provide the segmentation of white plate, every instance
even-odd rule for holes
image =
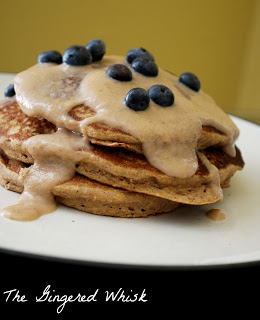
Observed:
[[[259,162],[260,158],[260,127],[244,120],[232,116],[241,133],[237,145],[241,150],[246,165],[242,171],[236,173],[232,180],[232,186],[224,191],[224,201],[220,204],[193,207],[187,206],[170,213],[145,219],[128,219],[97,216],[81,212],[61,206],[55,213],[43,216],[38,220],[31,222],[17,222],[9,220],[0,216],[0,249],[10,250],[14,253],[31,254],[48,258],[59,258],[77,262],[133,266],[164,267],[185,267],[220,266],[234,264],[260,261],[260,194],[259,190],[260,168]],[[9,205],[14,204],[17,198],[17,194],[0,187],[0,210]],[[204,213],[211,208],[219,208],[224,210],[226,214],[226,219],[218,222],[209,219]],[[0,90],[11,82],[13,75],[2,75],[0,79]]]

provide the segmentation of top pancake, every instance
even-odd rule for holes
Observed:
[[[130,134],[114,128],[112,128],[102,123],[96,123],[90,124],[87,128],[87,134],[93,144],[114,147],[120,147],[139,153],[143,154],[141,142],[135,137]],[[202,134],[198,142],[198,149],[204,149],[210,146],[219,146],[224,145],[228,142],[228,137],[222,132],[211,126],[207,126],[203,126]],[[72,118],[78,121],[82,121],[87,118],[92,117],[96,114],[89,107],[82,105],[78,105],[73,108],[69,113]]]
[[[116,147],[122,147],[145,155],[150,164],[162,171],[169,176],[176,176],[184,178],[190,177],[196,172],[198,165],[195,151],[214,145],[222,145],[228,154],[235,156],[234,143],[239,133],[238,129],[225,112],[219,108],[213,99],[202,90],[194,91],[187,85],[183,84],[178,77],[160,68],[156,77],[150,77],[136,71],[122,56],[105,56],[102,61],[82,66],[72,66],[65,63],[59,64],[48,63],[35,65],[15,76],[14,83],[17,101],[23,112],[30,116],[40,116],[54,124],[59,128],[65,128],[70,131],[79,133],[89,138],[95,144]],[[132,88],[141,88],[147,98],[147,108],[143,111],[136,111],[126,103]],[[174,101],[170,106],[165,107],[151,96],[151,90],[162,86],[168,88],[174,96]],[[108,70],[113,69],[115,64],[124,65],[132,76],[130,81],[122,81],[109,75]],[[202,136],[202,126],[212,127],[207,130],[207,135]],[[136,103],[141,103],[139,94]]]

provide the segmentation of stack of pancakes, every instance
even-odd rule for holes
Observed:
[[[212,181],[213,177],[208,167],[200,159],[205,156],[218,170],[221,188],[229,187],[230,179],[237,170],[241,170],[244,164],[240,152],[237,147],[235,157],[230,156],[222,150],[221,146],[226,145],[228,137],[222,132],[212,126],[203,125],[201,137],[198,141],[197,151],[200,155],[198,159],[198,169],[193,177],[181,178],[169,176],[154,167],[149,163],[144,155],[141,142],[130,134],[102,123],[90,123],[87,127],[86,133],[91,144],[91,149],[80,151],[84,153],[84,159],[75,165],[76,174],[72,179],[53,188],[52,192],[57,201],[65,205],[79,210],[96,214],[123,217],[145,217],[152,214],[168,212],[184,204],[199,205],[214,203],[221,201],[221,194],[217,192]],[[56,126],[40,116],[29,116],[22,112],[15,98],[3,101],[0,110],[0,182],[5,188],[19,193],[23,192],[24,176],[34,161],[24,142],[33,136],[52,133],[57,130]],[[76,105],[70,111],[68,116],[79,122],[94,116],[96,112],[85,105]]]

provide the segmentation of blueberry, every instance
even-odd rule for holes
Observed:
[[[11,84],[6,88],[4,93],[5,97],[13,97],[15,95],[14,84]]]
[[[142,111],[148,108],[149,104],[149,97],[148,93],[145,89],[141,88],[132,88],[127,94],[125,100],[125,104],[130,108],[136,111]]]
[[[132,79],[132,73],[130,69],[126,66],[122,64],[114,64],[109,67],[107,71],[107,75],[112,78],[119,81],[131,81]]]
[[[78,66],[82,65],[86,65],[91,64],[92,60],[92,57],[90,52],[83,46],[72,46],[67,49],[66,50],[63,55],[63,62],[69,65]]]
[[[131,64],[133,60],[139,57],[144,57],[152,61],[154,61],[154,57],[146,50],[145,49],[140,47],[141,48],[135,48],[129,51],[128,50],[127,56],[126,58],[127,62]]]
[[[61,64],[62,62],[62,56],[58,51],[52,50],[50,51],[44,52],[40,54],[39,53],[38,59],[38,63],[54,63]]]
[[[96,39],[89,41],[86,46],[86,49],[89,50],[92,56],[92,62],[99,61],[100,61],[105,53],[105,44],[102,40]]]
[[[187,72],[180,75],[179,81],[191,89],[198,92],[200,89],[200,82],[196,75],[192,74],[194,73]]]
[[[153,102],[159,105],[164,107],[171,106],[174,102],[174,96],[171,90],[167,87],[163,85],[153,85],[153,86],[149,88],[148,92],[149,96]]]
[[[152,61],[144,57],[140,57],[135,59],[134,59],[131,65],[131,68],[135,71],[145,76],[150,77],[156,77],[158,74],[158,68],[156,64]]]

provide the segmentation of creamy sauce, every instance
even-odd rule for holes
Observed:
[[[220,209],[212,209],[208,211],[207,210],[206,216],[212,220],[217,221],[221,221],[226,219],[226,215],[224,211]]]
[[[25,187],[24,193],[20,196],[18,205],[5,209],[4,215],[12,219],[31,220],[41,215],[55,210],[56,205],[50,190],[56,185],[71,179],[75,172],[75,164],[81,160],[81,153],[76,149],[89,148],[88,139],[84,138],[87,126],[92,123],[102,123],[129,133],[141,141],[144,153],[149,163],[167,175],[182,178],[188,178],[195,174],[198,167],[197,152],[197,144],[202,132],[202,125],[210,125],[223,132],[229,137],[229,142],[224,148],[231,157],[235,155],[234,143],[239,133],[237,128],[228,116],[215,103],[212,98],[205,94],[202,90],[195,92],[179,82],[176,76],[160,69],[157,77],[145,77],[133,71],[133,80],[129,82],[120,82],[107,76],[106,71],[109,66],[115,63],[121,63],[127,65],[124,58],[115,56],[107,56],[100,62],[96,62],[86,66],[77,67],[64,64],[58,65],[50,63],[38,64],[19,74],[15,77],[15,83],[16,99],[24,113],[30,116],[41,116],[56,125],[59,129],[55,134],[34,136],[25,142],[36,163],[30,169],[24,181]],[[151,101],[147,110],[138,112],[129,109],[124,103],[126,95],[132,88],[139,87],[148,90],[153,84],[164,84],[173,91],[175,98],[173,106],[162,108]],[[88,106],[96,113],[93,117],[78,121],[71,118],[69,113],[73,107],[81,104]],[[212,182],[219,193],[221,193],[218,170],[201,154],[199,156],[213,177]],[[24,216],[18,214],[25,209],[28,214]]]
[[[39,135],[32,137],[25,142],[30,153],[35,160],[34,165],[29,168],[24,178],[24,191],[18,200],[18,204],[8,207],[2,211],[2,215],[10,219],[24,221],[29,221],[34,220],[45,214],[50,213],[56,210],[57,205],[51,191],[55,186],[71,179],[75,173],[75,164],[80,161],[84,157],[78,149],[89,149],[89,144],[85,137],[65,129],[59,129],[53,134]]]
[[[64,127],[85,134],[87,125],[94,122],[104,123],[112,127],[129,133],[139,139],[142,143],[145,156],[152,165],[168,175],[183,178],[188,178],[195,174],[198,166],[196,152],[197,142],[201,134],[203,124],[210,125],[225,133],[229,138],[229,143],[225,148],[230,155],[235,156],[234,142],[238,134],[238,129],[224,111],[219,108],[213,100],[201,90],[197,93],[181,84],[176,76],[160,69],[157,77],[145,77],[133,71],[133,81],[121,82],[107,76],[106,71],[111,64],[118,63],[127,64],[123,57],[108,56],[103,59],[101,63],[94,63],[90,65],[81,67],[74,67],[63,64],[59,65],[51,64],[38,64],[19,74],[15,78],[15,87],[17,100],[22,110],[27,114],[31,116],[39,115],[53,123],[58,127]],[[140,87],[148,90],[153,84],[164,84],[172,90],[175,96],[175,101],[173,106],[166,108],[160,107],[151,101],[148,110],[137,112],[130,109],[123,103],[128,92],[135,87]],[[80,122],[71,118],[68,114],[73,107],[80,104],[85,104],[96,112],[95,116]]]
[[[208,171],[211,176],[211,188],[214,189],[214,193],[219,196],[220,199],[223,200],[223,192],[221,187],[220,186],[220,177],[218,169],[210,162],[204,154],[198,151],[197,154],[200,159],[202,162],[206,167]]]

